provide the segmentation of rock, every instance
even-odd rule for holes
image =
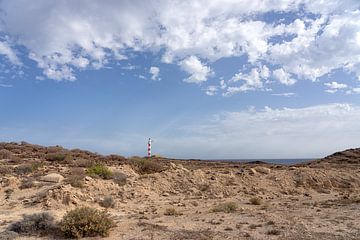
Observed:
[[[254,168],[250,168],[250,174],[252,175],[257,174],[257,172]]]
[[[171,195],[169,193],[165,192],[161,195],[164,196],[166,196],[164,197]]]
[[[258,167],[255,167],[255,170],[260,173],[265,174],[270,174],[271,170],[269,168],[260,166],[256,166]]]
[[[41,179],[41,181],[50,182],[58,183],[63,181],[64,179],[65,178],[61,175],[56,173],[52,173],[50,174],[49,174],[45,176],[44,175]]]
[[[94,179],[88,176],[87,175],[84,179],[86,180],[84,181],[90,181]]]

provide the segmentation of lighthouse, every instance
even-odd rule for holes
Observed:
[[[148,158],[152,157],[151,156],[151,145],[152,141],[150,137],[148,140]]]

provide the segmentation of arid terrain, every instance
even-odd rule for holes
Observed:
[[[77,149],[68,150],[59,146],[51,147],[44,147],[23,142],[21,143],[0,143],[0,239],[65,239],[60,233],[42,233],[16,234],[8,230],[11,224],[22,219],[22,215],[47,212],[54,216],[55,221],[60,221],[66,212],[80,206],[88,206],[107,211],[116,224],[111,230],[107,239],[145,240],[156,239],[192,239],[196,240],[223,239],[360,239],[360,149],[351,149],[311,162],[289,166],[268,164],[260,162],[246,163],[222,162],[191,160],[176,160],[157,157],[146,159],[137,157],[127,158],[115,155],[105,156]],[[100,174],[94,166],[107,168],[107,172]]]

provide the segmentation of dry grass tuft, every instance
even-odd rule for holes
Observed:
[[[216,206],[210,211],[214,212],[218,212],[231,213],[236,212],[236,211],[238,207],[237,203],[235,202],[226,202],[228,203],[223,203]]]
[[[254,197],[249,200],[252,205],[261,205],[262,204],[262,200],[258,197]]]

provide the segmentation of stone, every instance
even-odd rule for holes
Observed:
[[[265,174],[270,174],[271,170],[269,168],[260,166],[256,166],[258,167],[255,167],[255,170],[260,173]]]
[[[49,182],[58,183],[63,181],[64,179],[65,178],[61,175],[56,173],[53,173],[49,174],[45,176],[41,177],[41,181]]]
[[[250,174],[255,175],[253,174],[257,174],[257,172],[254,168],[250,168]]]

